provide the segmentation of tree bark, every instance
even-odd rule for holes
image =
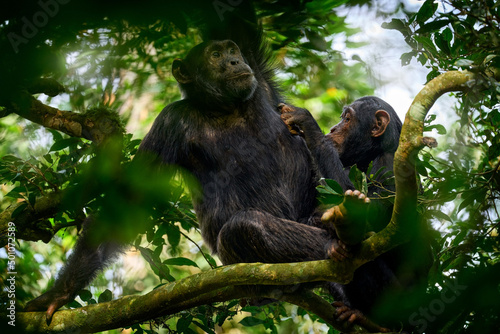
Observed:
[[[12,97],[10,104],[2,111],[3,115],[14,113],[33,122],[48,128],[60,131],[73,137],[81,137],[95,142],[99,144],[109,137],[116,134],[123,134],[124,128],[121,122],[118,114],[105,110],[100,110],[95,112],[89,111],[85,113],[77,113],[70,111],[66,111],[45,105],[26,91],[20,91],[17,95]],[[32,89],[35,91],[42,90],[46,87],[39,87],[37,86]]]

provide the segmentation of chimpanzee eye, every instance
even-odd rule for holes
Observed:
[[[212,52],[212,57],[217,58],[221,57],[220,56],[220,53],[216,51]]]
[[[233,48],[232,47],[229,51],[230,54],[235,54],[235,49]]]

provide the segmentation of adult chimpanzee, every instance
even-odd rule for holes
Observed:
[[[280,98],[272,78],[272,71],[265,66],[268,62],[262,47],[258,50],[241,49],[231,39],[205,42],[193,48],[183,60],[174,60],[172,71],[181,88],[184,98],[167,106],[156,119],[151,129],[142,142],[136,158],[152,156],[159,163],[176,165],[194,175],[200,183],[201,191],[192,197],[204,240],[211,250],[218,255],[224,264],[240,262],[292,262],[325,259],[329,257],[335,244],[335,237],[326,230],[307,224],[316,206],[317,168],[323,176],[335,179],[346,189],[353,188],[332,145],[322,149],[322,155],[328,158],[324,163],[319,155],[313,169],[311,155],[303,139],[290,133],[276,109]],[[78,244],[66,267],[79,269],[77,275],[65,268],[52,290],[29,303],[27,310],[47,310],[48,320],[55,310],[74,298],[76,292],[87,284],[94,274],[113,253],[114,248],[106,244],[90,250],[83,238]],[[91,257],[92,261],[79,261]]]
[[[409,243],[398,247],[359,268],[355,273],[352,281],[346,285],[330,283],[330,291],[335,297],[339,318],[351,322],[367,323],[365,314],[378,323],[395,326],[400,322],[404,324],[408,319],[408,315],[414,311],[414,299],[408,298],[410,294],[422,294],[425,288],[425,282],[432,260],[425,224],[415,230],[415,235]],[[380,98],[368,96],[355,101],[344,109],[339,123],[331,128],[330,133],[324,136],[310,113],[304,109],[288,106],[283,104],[279,106],[282,113],[282,118],[292,133],[302,136],[311,150],[319,151],[318,147],[333,145],[337,149],[341,160],[346,169],[355,165],[365,173],[372,162],[371,172],[379,177],[377,182],[383,182],[387,175],[386,171],[393,171],[394,154],[398,146],[402,123],[391,106]],[[346,208],[352,205],[360,205],[357,192],[347,191],[347,200],[341,205],[327,210],[323,216],[324,222],[335,227],[336,233],[343,243],[334,259],[341,261],[349,256],[349,250],[361,241],[367,231],[379,231],[387,225],[392,213],[392,205],[383,204],[373,199],[366,220],[357,218],[351,214],[348,220],[342,218]],[[369,186],[369,195],[373,196],[379,189],[375,186]],[[393,186],[387,184],[386,189],[394,190]],[[384,172],[376,173],[382,167]],[[323,154],[319,159],[326,160]]]

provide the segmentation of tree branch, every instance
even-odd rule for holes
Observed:
[[[364,241],[361,248],[358,261],[362,261],[370,254],[380,255],[397,246],[410,240],[417,223],[417,211],[416,213],[418,187],[415,167],[416,155],[424,146],[434,147],[438,144],[433,138],[423,137],[424,120],[428,112],[438,98],[445,93],[453,91],[467,91],[478,79],[477,74],[467,71],[451,71],[443,73],[426,84],[422,90],[418,93],[407,112],[401,133],[399,145],[394,158],[394,169],[396,188],[396,197],[391,221],[383,230]]]
[[[35,203],[34,207],[28,206],[19,214],[12,218],[12,215],[19,207],[26,204],[26,202],[21,202],[13,204],[0,213],[0,247],[4,247],[7,243],[8,227],[8,222],[14,222],[16,227],[16,239],[20,239],[30,241],[36,241],[41,240],[47,244],[56,232],[62,227],[60,226],[53,226],[46,219],[54,216],[57,212],[61,203],[62,195],[57,191],[46,196],[38,198]]]
[[[18,93],[11,103],[3,112],[5,114],[15,113],[24,118],[48,128],[54,129],[62,132],[74,137],[81,137],[95,142],[100,144],[104,139],[116,134],[121,134],[125,131],[117,114],[106,110],[89,111],[85,113],[77,113],[57,109],[44,104],[25,91]],[[35,86],[31,88],[34,91],[47,90],[53,88],[44,86]]]
[[[27,88],[27,89],[30,94],[38,94],[43,93],[49,96],[53,97],[65,92],[65,88],[60,83],[53,79],[49,78],[38,78],[40,79],[33,80]]]
[[[351,277],[354,268],[347,269],[345,265],[327,260],[318,261],[283,264],[238,264],[222,267],[190,276],[178,281],[164,285],[143,296],[128,296],[110,302],[91,305],[73,310],[62,310],[55,313],[49,326],[46,323],[45,312],[17,313],[18,325],[27,333],[40,332],[51,333],[80,331],[84,333],[100,331],[127,326],[151,319],[176,313],[182,310],[205,304],[246,297],[250,298],[259,296],[278,299],[295,303],[319,315],[335,328],[346,331],[345,323],[336,321],[334,309],[330,304],[318,296],[304,290],[287,289],[282,287],[300,283],[324,281],[348,282]],[[275,288],[259,289],[254,285],[265,285],[280,286]]]

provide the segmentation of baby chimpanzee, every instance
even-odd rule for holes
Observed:
[[[408,296],[425,292],[426,279],[432,260],[426,225],[422,224],[416,231],[411,241],[384,254],[375,260],[362,266],[355,272],[353,280],[345,285],[331,282],[329,287],[336,300],[335,304],[340,318],[352,323],[356,322],[366,325],[366,316],[378,323],[393,327],[406,327],[409,315],[414,309],[414,300]],[[282,119],[288,127],[291,133],[302,136],[318,164],[325,164],[327,148],[332,145],[336,148],[347,173],[351,166],[356,165],[361,171],[366,172],[372,162],[371,173],[378,176],[377,183],[385,180],[393,169],[394,154],[398,146],[402,123],[391,106],[381,99],[373,96],[366,96],[355,101],[344,109],[339,123],[332,127],[329,133],[324,135],[312,116],[307,110],[280,104],[279,108],[282,114]],[[392,205],[379,203],[372,199],[366,221],[362,215],[366,211],[362,209],[358,219],[350,213],[349,219],[342,219],[346,210],[354,211],[349,206],[360,205],[361,194],[349,191],[342,205],[328,209],[323,216],[323,222],[334,226],[339,239],[343,242],[334,254],[341,254],[331,258],[341,261],[348,257],[348,250],[362,240],[367,231],[379,231],[387,225],[392,215]],[[368,196],[374,196],[378,187],[371,185]],[[385,189],[394,190],[394,186],[388,185]],[[382,168],[386,169],[380,173],[375,173]]]

